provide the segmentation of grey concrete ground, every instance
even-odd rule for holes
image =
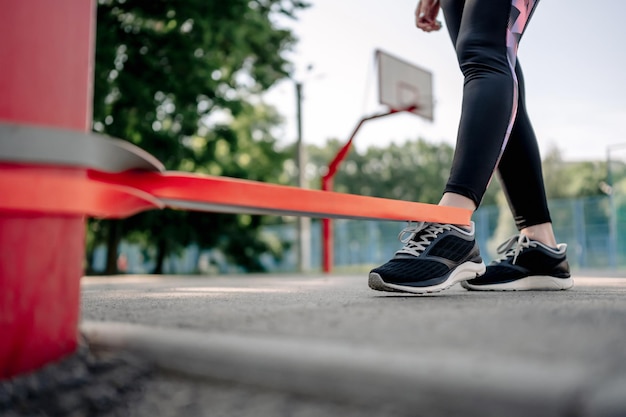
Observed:
[[[154,362],[159,370],[122,414],[134,416],[353,416],[626,416],[626,278],[577,277],[574,290],[558,292],[483,293],[466,291],[458,286],[438,294],[419,296],[370,291],[365,276],[282,275],[258,276],[196,277],[153,276],[93,277],[83,279],[82,330],[94,348],[124,349]]]

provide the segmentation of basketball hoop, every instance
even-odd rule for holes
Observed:
[[[380,50],[375,50],[378,73],[378,87],[379,103],[398,111],[408,111],[433,122],[433,102],[432,73],[417,66]]]

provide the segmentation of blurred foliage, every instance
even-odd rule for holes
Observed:
[[[607,179],[606,161],[564,161],[560,151],[556,148],[552,148],[546,154],[543,159],[543,171],[546,188],[546,194],[549,199],[570,198],[577,198],[599,196],[604,194],[602,189]]]
[[[213,0],[98,0],[97,16],[93,129],[98,132],[130,141],[159,159],[167,169],[278,182],[288,154],[278,148],[271,130],[282,121],[275,109],[263,104],[258,95],[291,74],[291,63],[283,57],[297,41],[289,30],[277,27],[274,17],[279,15],[295,18],[296,12],[309,6],[301,0],[232,0],[228,2]],[[118,246],[121,239],[152,245],[157,254],[156,273],[161,273],[163,259],[193,242],[204,248],[221,248],[230,261],[248,271],[262,270],[258,261],[260,253],[267,252],[279,256],[275,245],[265,244],[258,230],[264,218],[255,216],[164,210],[147,212],[119,221],[94,220],[90,222],[88,245],[88,264],[91,250],[98,244],[107,243],[107,273],[114,273]]]

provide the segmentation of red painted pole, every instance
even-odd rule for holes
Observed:
[[[333,254],[334,241],[333,240],[333,227],[332,220],[328,218],[322,218],[322,262],[323,272],[328,273],[332,272],[332,268],[334,263]],[[332,178],[328,176],[324,176],[322,179],[322,184],[321,189],[324,191],[332,191]]]
[[[333,187],[332,182],[333,178],[341,163],[346,157],[350,150],[354,138],[363,124],[367,121],[383,117],[403,111],[411,111],[415,110],[416,106],[412,106],[401,110],[391,109],[386,112],[372,115],[364,118],[359,121],[345,145],[341,148],[333,159],[329,164],[326,174],[322,178],[322,190],[327,191],[332,191]],[[333,233],[332,220],[325,217],[322,221],[322,254],[323,272],[328,273],[332,272],[333,262]]]
[[[74,352],[77,346],[80,298],[80,281],[83,271],[85,231],[84,216],[57,215],[35,212],[2,210],[0,214],[0,336],[0,379],[31,371]],[[10,0],[2,2],[0,14],[0,122],[56,127],[85,132],[89,130],[91,122],[95,17],[95,2],[91,0]],[[61,170],[72,175],[85,176],[86,170],[60,167],[49,167],[50,172]]]

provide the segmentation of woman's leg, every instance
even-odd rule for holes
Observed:
[[[557,243],[553,231],[545,191],[540,155],[535,134],[526,110],[525,97],[524,79],[521,67],[518,61],[516,68],[519,96],[517,117],[506,148],[503,153],[498,166],[498,174],[517,227],[521,232],[534,240],[539,241],[551,247],[556,247]]]
[[[440,205],[461,205],[470,201],[478,208],[510,136],[518,110],[518,82],[515,70],[518,43],[534,8],[535,2],[517,1],[510,2],[493,0],[442,0],[441,5],[449,32],[457,53],[459,65],[465,77],[461,117],[452,169]]]
[[[440,204],[456,206],[470,209],[478,206],[493,173],[493,160],[498,161],[498,173],[518,229],[529,237],[554,247],[556,244],[546,200],[540,156],[535,135],[526,110],[523,72],[516,58],[517,45],[535,5],[529,5],[529,10],[520,10],[514,2],[511,6],[507,30],[506,53],[503,49],[503,44],[475,47],[476,43],[492,31],[483,29],[476,31],[475,20],[480,17],[481,21],[488,22],[483,13],[476,16],[471,13],[477,7],[484,7],[485,2],[469,2],[453,0],[442,0],[442,7],[450,35],[459,57],[459,62],[466,77],[465,93],[469,96],[463,107],[463,114],[459,129],[457,151],[450,180]],[[508,82],[512,83],[517,100],[515,106],[497,105],[483,110],[475,103],[480,103],[486,94],[489,103],[498,103],[493,100],[509,100],[510,91],[498,87],[495,80],[500,78],[503,71],[510,71],[513,61],[515,70]],[[500,121],[506,116],[505,110],[514,111],[512,129],[509,122],[504,133],[501,125],[494,127],[476,115],[500,115]],[[486,158],[468,158],[467,155],[483,155],[480,149],[490,149]],[[490,137],[495,137],[492,147],[479,139]],[[491,99],[495,91],[501,90],[506,93]],[[472,55],[481,50],[483,57],[477,59]],[[506,61],[494,58],[506,54]],[[475,81],[476,73],[481,72],[480,81]],[[477,88],[483,95],[473,93]],[[497,156],[493,156],[495,149],[499,149]],[[479,176],[472,176],[471,172],[478,172]],[[481,134],[481,129],[489,132]]]
[[[441,204],[464,206],[470,202],[478,207],[496,166],[520,234],[510,239],[501,246],[503,257],[490,264],[482,276],[461,283],[464,287],[473,290],[561,290],[573,287],[566,256],[566,244],[556,244],[548,210],[537,142],[525,106],[523,73],[516,57],[518,45],[536,3],[514,0],[508,5],[510,16],[505,26],[506,36],[496,36],[495,32],[503,30],[503,15],[506,2],[491,0],[442,0],[441,4],[465,79],[462,113],[452,171]]]

